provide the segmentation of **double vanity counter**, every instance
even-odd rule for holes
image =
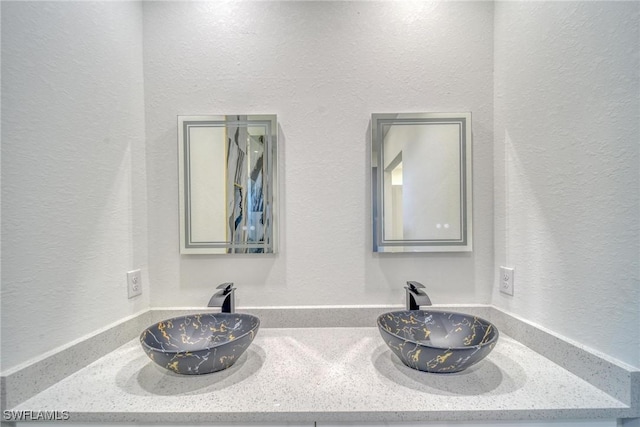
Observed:
[[[454,309],[487,318],[497,325],[501,335],[496,347],[484,360],[462,372],[449,374],[433,374],[410,369],[391,353],[374,324],[376,316],[391,307],[300,309],[238,309],[259,316],[263,324],[253,343],[231,368],[206,375],[178,375],[153,364],[142,350],[137,336],[84,367],[9,408],[16,411],[68,411],[70,422],[174,423],[271,422],[275,423],[437,421],[592,419],[614,419],[638,417],[640,372],[561,340],[492,307],[468,306]],[[153,322],[180,314],[186,311],[151,310],[128,322]],[[16,371],[6,384],[8,398],[18,379]]]

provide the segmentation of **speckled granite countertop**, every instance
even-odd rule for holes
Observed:
[[[621,418],[626,416],[629,407],[504,334],[487,359],[459,374],[430,374],[407,369],[386,347],[376,328],[350,327],[343,328],[325,327],[321,328],[262,328],[247,351],[232,368],[213,374],[198,376],[182,376],[165,371],[153,364],[143,352],[137,339],[131,341],[17,406],[16,410],[47,411],[70,411],[70,421],[146,422],[154,423],[238,421],[258,422],[472,420],[585,418]]]

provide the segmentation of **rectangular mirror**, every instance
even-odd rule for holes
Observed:
[[[472,188],[471,113],[408,113],[404,114],[372,114],[372,180],[373,252],[447,252],[472,250]]]
[[[276,253],[276,192],[277,124],[276,115],[231,115],[227,116],[178,116],[180,212],[180,240],[181,254],[266,253]]]

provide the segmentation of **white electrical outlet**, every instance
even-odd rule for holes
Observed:
[[[514,268],[502,267],[501,265],[500,270],[499,286],[500,292],[510,295],[514,295]]]
[[[128,296],[129,299],[139,295],[142,293],[142,288],[141,269],[131,271],[127,272]]]

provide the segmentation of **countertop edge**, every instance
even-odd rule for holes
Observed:
[[[630,410],[602,408],[598,409],[525,409],[497,411],[493,410],[423,411],[355,411],[333,412],[314,411],[304,412],[199,412],[195,413],[159,412],[72,412],[67,422],[102,422],[125,423],[145,423],[164,424],[181,422],[204,423],[233,422],[351,422],[361,422],[442,421],[492,421],[563,420],[631,418],[635,416]],[[38,420],[11,420],[19,422],[38,422]]]

